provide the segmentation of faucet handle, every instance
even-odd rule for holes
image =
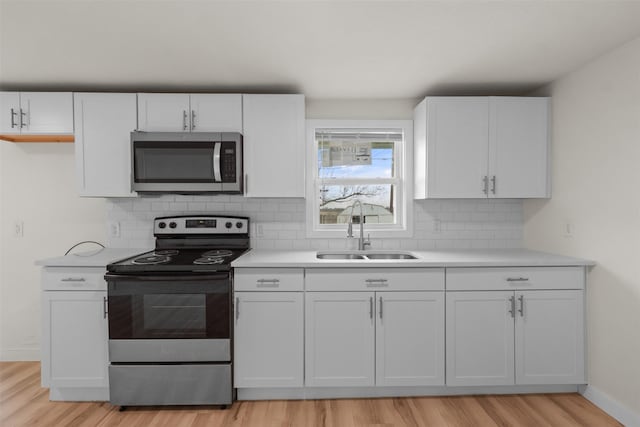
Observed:
[[[371,248],[372,242],[371,244],[370,233],[367,234],[367,239],[365,240],[363,240],[363,249],[366,249],[367,247]]]

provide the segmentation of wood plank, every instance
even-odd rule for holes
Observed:
[[[106,402],[49,402],[48,390],[40,387],[40,364],[36,362],[0,362],[0,427],[42,427],[57,426],[90,427],[234,427],[301,426],[345,427],[350,426],[409,427],[476,426],[590,426],[605,427],[622,425],[577,393],[557,394],[504,395],[354,399],[246,401],[236,402],[226,411],[213,406],[146,407],[129,408],[123,412]]]
[[[73,143],[75,140],[74,135],[64,134],[53,135],[49,134],[28,134],[24,135],[20,134],[0,134],[0,140],[17,143]]]

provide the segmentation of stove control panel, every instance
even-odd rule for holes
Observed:
[[[167,217],[156,218],[154,221],[154,234],[168,235],[173,234],[249,234],[249,218],[241,217],[213,216],[204,216],[189,216]]]

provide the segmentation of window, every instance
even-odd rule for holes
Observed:
[[[410,153],[412,138],[412,121],[345,121],[307,120],[307,129],[310,151],[308,170],[307,215],[310,237],[346,237],[347,223],[364,223],[366,233],[370,233],[372,237],[400,237],[410,235],[408,216],[410,212],[407,195],[411,193],[409,186],[407,157]],[[362,208],[353,205],[357,200],[361,203]]]

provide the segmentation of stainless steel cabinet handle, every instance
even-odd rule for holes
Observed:
[[[103,297],[103,318],[106,319],[108,314],[108,310],[107,306],[108,302],[107,297]]]
[[[515,296],[511,296],[509,299],[510,303],[510,308],[509,312],[512,318],[515,318]]]
[[[525,277],[510,277],[505,280],[508,282],[524,282],[529,281],[529,278]]]
[[[373,287],[388,286],[388,280],[386,279],[365,279],[366,285],[368,287]]]
[[[381,321],[383,317],[383,301],[382,297],[379,297],[379,303],[380,305],[379,314]]]
[[[27,114],[20,107],[20,128],[23,128],[27,126],[26,121],[24,118]]]
[[[244,177],[244,194],[247,194],[248,192],[248,174],[245,174]]]
[[[236,297],[236,320],[239,319],[240,312],[239,307],[239,297]]]
[[[483,193],[486,195],[488,195],[488,176],[484,176],[482,180],[483,182]]]
[[[518,298],[518,299],[520,303],[520,309],[518,310],[522,318],[523,316],[524,318],[524,296],[522,295],[521,294]]]
[[[194,130],[196,128],[196,124],[195,119],[196,115],[195,110],[191,110],[191,130]]]
[[[373,319],[373,297],[370,297],[369,301],[370,303],[370,309],[369,311],[370,319]]]
[[[188,129],[187,118],[187,111],[185,110],[183,110],[183,130],[187,130]]]
[[[279,279],[258,279],[257,282],[257,286],[260,287],[278,287],[280,282]]]
[[[69,277],[68,278],[64,278],[60,280],[63,282],[85,282],[86,280],[86,279],[81,277],[77,278]]]
[[[496,195],[496,177],[494,174],[491,179],[491,190],[492,194]]]
[[[11,109],[11,127],[12,129],[17,126],[16,122],[15,121],[15,117],[17,116],[17,112],[12,108]]]

